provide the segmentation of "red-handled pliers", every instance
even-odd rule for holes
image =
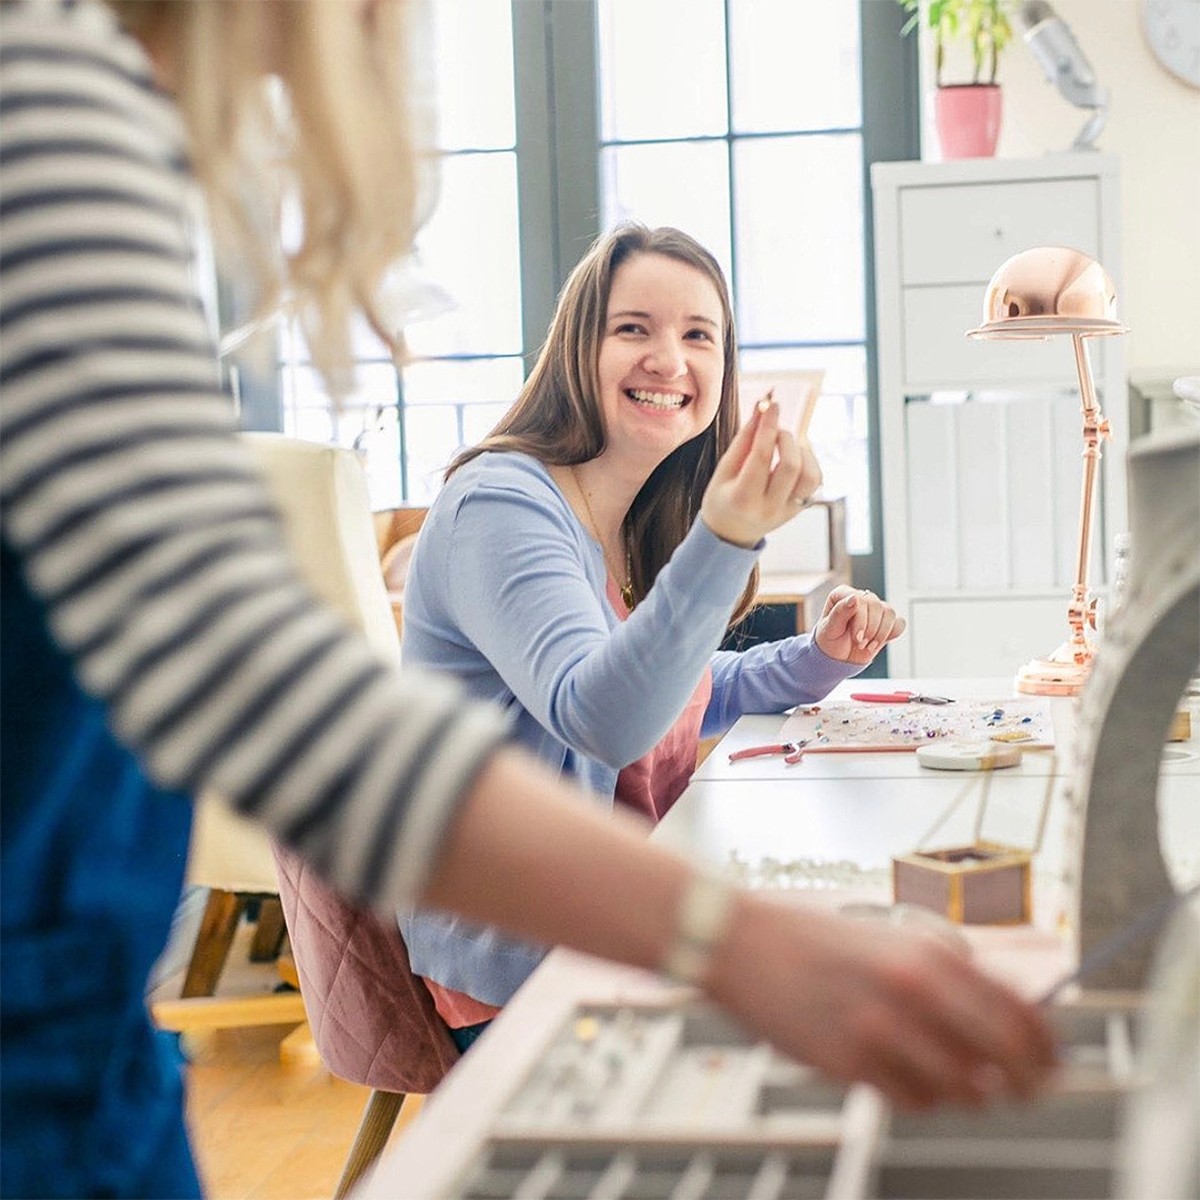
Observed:
[[[792,764],[800,761],[806,741],[798,741],[773,744],[747,748],[730,754],[728,759],[731,763],[742,760],[766,756],[783,756],[786,763]]]
[[[914,693],[910,691],[896,691],[888,693],[851,693],[851,699],[855,701],[877,703],[920,703],[938,705],[954,703],[952,698]]]

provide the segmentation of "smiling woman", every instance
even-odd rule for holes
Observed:
[[[720,296],[711,279],[691,265],[651,251],[626,260],[614,273],[598,364],[598,382],[607,443],[600,455],[584,466],[588,475],[612,471],[634,489],[627,497],[614,497],[614,506],[622,518],[645,479],[664,458],[688,440],[703,433],[714,420],[721,399],[724,358],[721,334],[726,319]]]
[[[767,401],[739,431],[734,322],[725,279],[713,256],[678,229],[625,225],[596,243],[567,281],[541,355],[512,411],[482,444],[459,456],[429,514],[409,570],[404,633],[405,660],[457,673],[476,695],[500,702],[514,717],[517,738],[555,768],[578,779],[604,806],[616,802],[655,822],[675,803],[694,769],[699,738],[720,732],[745,712],[770,712],[822,698],[837,682],[861,669],[904,624],[877,598],[845,589],[835,592],[816,631],[741,653],[717,652],[723,634],[754,596],[757,555],[765,535],[789,519],[822,478],[811,449],[780,428],[778,407]],[[406,916],[403,929],[415,970],[425,977],[442,1015],[464,1045],[537,965],[542,948],[501,940],[495,932],[426,913]]]

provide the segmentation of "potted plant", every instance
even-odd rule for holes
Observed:
[[[1000,131],[1002,108],[1000,88],[996,80],[999,57],[1012,38],[1010,16],[1013,0],[897,0],[910,15],[901,32],[906,34],[919,25],[923,6],[933,36],[935,64],[935,123],[944,159],[993,156]],[[966,42],[974,66],[973,77],[969,83],[945,84],[943,74],[947,46],[960,39]]]

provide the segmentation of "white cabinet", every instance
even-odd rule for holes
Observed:
[[[981,159],[944,163],[876,163],[872,168],[875,221],[876,295],[884,556],[887,597],[909,621],[910,633],[889,649],[890,670],[897,676],[1003,674],[1052,649],[1067,636],[1066,610],[1075,571],[1083,443],[1076,370],[1070,340],[979,342],[964,335],[980,322],[985,288],[996,268],[1011,255],[1038,245],[1064,245],[1082,250],[1102,262],[1121,292],[1118,159],[1098,154],[1065,154],[1034,160]],[[1126,527],[1124,460],[1128,437],[1124,339],[1117,337],[1087,343],[1100,401],[1114,434],[1105,445],[1093,538],[1090,584],[1102,592],[1113,538]]]

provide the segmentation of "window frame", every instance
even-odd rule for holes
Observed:
[[[600,158],[597,0],[510,0],[513,35],[522,345],[526,373],[531,368],[545,336],[562,283],[600,230]],[[866,350],[871,552],[851,556],[854,584],[884,593],[878,373],[875,311],[873,213],[869,166],[874,162],[920,158],[919,72],[916,40],[900,36],[903,14],[898,4],[858,0],[862,51],[862,183],[864,203],[864,322]],[[245,428],[283,429],[282,385],[277,371],[273,386],[255,369],[253,356],[237,354],[227,363],[249,404],[242,403]],[[403,380],[398,371],[399,408],[403,417]],[[736,194],[731,195],[731,225],[735,221]],[[726,138],[732,161],[734,138]],[[405,436],[401,419],[401,454]]]

